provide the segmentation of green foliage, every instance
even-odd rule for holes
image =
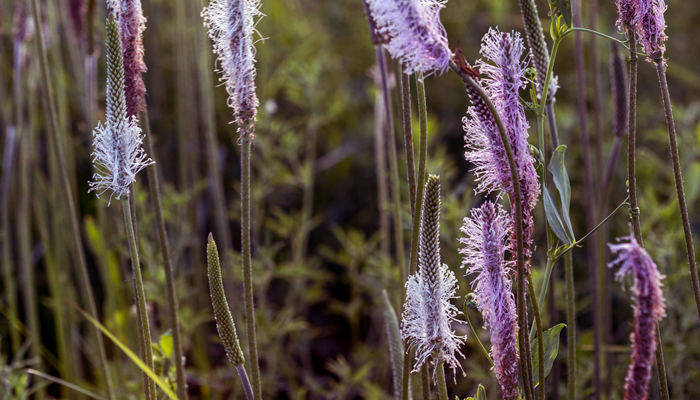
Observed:
[[[559,335],[561,330],[567,326],[563,323],[559,323],[543,332],[544,364],[545,379],[549,374],[553,364],[558,355],[559,343]],[[535,341],[531,341],[531,349],[533,369],[534,374],[533,379],[535,386],[538,386],[540,382],[539,373],[539,352],[538,347]]]

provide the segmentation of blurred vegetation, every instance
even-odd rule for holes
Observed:
[[[383,317],[382,288],[398,299],[396,257],[381,252],[373,137],[378,90],[373,78],[374,53],[359,0],[263,0],[257,47],[258,95],[261,100],[253,157],[253,259],[258,335],[265,398],[385,399],[394,393]],[[239,151],[224,88],[215,88],[217,154],[208,154],[203,133],[205,117],[197,62],[211,54],[208,42],[203,40],[198,0],[142,0],[148,25],[145,35],[147,99],[159,167],[164,181],[163,205],[175,264],[189,387],[191,398],[242,398],[239,382],[227,364],[213,324],[206,283],[205,245],[208,232],[216,232],[206,159],[214,156],[221,169],[233,249],[222,246],[224,278],[236,323],[243,327],[242,280],[239,258]],[[76,289],[66,225],[49,143],[33,42],[29,44],[24,82],[32,161],[30,198],[19,198],[14,177],[9,195],[10,243],[14,243],[18,203],[32,203],[32,261],[36,274],[45,372],[97,391],[94,373],[96,357],[86,321],[64,301],[55,297],[57,285],[68,299],[80,303]],[[88,194],[90,133],[95,123],[84,111],[84,69],[67,12],[69,0],[45,0],[45,26],[62,127],[70,140],[63,144],[69,156],[93,282],[101,305],[101,321],[124,342],[137,347],[128,250],[117,207]],[[640,63],[638,180],[645,245],[663,273],[668,314],[661,327],[673,399],[700,399],[700,329],[691,292],[661,106],[653,67]],[[468,103],[460,80],[447,73],[426,79],[429,117],[429,155],[427,172],[440,174],[443,182],[442,259],[458,274],[462,299],[470,291],[470,280],[459,273],[458,238],[462,219],[481,199],[473,195],[474,181],[464,157],[461,121]],[[700,33],[700,3],[670,0],[667,14],[669,76],[696,247],[700,240],[700,68],[696,38]],[[154,219],[144,175],[135,190],[139,240],[155,342],[157,371],[174,385],[163,268],[155,236]],[[502,30],[521,29],[521,17],[515,0],[451,0],[442,16],[452,46],[460,46],[469,60],[477,59],[480,39],[490,26],[498,25]],[[572,39],[564,43],[555,69],[561,86],[556,103],[561,139],[568,147],[568,168],[571,176],[574,230],[582,236],[585,226]],[[620,398],[629,355],[630,297],[608,274],[607,281],[609,327],[606,340],[606,382],[612,399]],[[592,313],[585,250],[574,251],[578,315],[580,395],[589,393],[592,364]],[[48,382],[23,372],[33,361],[9,352],[9,329],[27,330],[0,317],[0,387],[13,399],[25,398],[20,393]],[[12,122],[12,0],[1,0],[0,125],[4,139]],[[483,384],[490,400],[500,394],[488,364],[469,333],[463,364],[466,376],[448,380],[449,392],[465,398]],[[587,93],[602,99],[602,131],[593,134],[593,147],[605,161],[612,141],[613,110],[608,77],[608,43],[599,38],[593,50],[586,35],[587,52],[597,51],[601,59],[602,93]],[[122,398],[140,398],[140,373],[116,347],[108,345],[111,368]],[[536,289],[544,267],[544,214],[540,207],[536,216],[538,251],[532,263]],[[626,197],[625,160],[621,155],[615,168],[608,210]],[[556,315],[545,314],[546,328],[564,320],[563,273],[555,268]],[[599,31],[615,34],[613,3],[600,0]],[[626,209],[605,226],[606,242],[627,233]],[[408,189],[401,179],[404,237],[409,237]],[[489,337],[476,310],[465,308],[485,344]],[[50,395],[76,399],[76,394],[54,383],[47,388]],[[104,78],[101,58],[98,72],[100,117],[103,111]],[[563,369],[555,369],[547,384],[564,386]],[[100,3],[98,44],[103,26],[104,6]],[[57,326],[56,309],[65,317],[65,326]],[[400,160],[400,176],[405,177],[405,162]],[[659,393],[652,378],[652,399]],[[7,302],[3,295],[2,313],[6,315]],[[61,350],[61,339],[70,346]]]

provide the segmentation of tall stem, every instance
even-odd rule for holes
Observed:
[[[175,285],[174,271],[166,228],[162,210],[161,193],[158,164],[154,163],[147,169],[148,185],[157,225],[157,238],[164,267],[167,299],[169,311],[170,326],[172,330],[174,351],[173,355],[176,368],[176,377],[178,397],[183,400],[188,399],[184,367],[184,358],[178,312],[178,303]],[[152,160],[156,160],[150,126],[148,111],[143,111],[142,118],[148,152]]]
[[[97,307],[90,282],[84,250],[82,243],[80,228],[76,206],[71,187],[71,183],[67,172],[65,156],[60,145],[62,141],[59,127],[55,100],[48,65],[48,59],[42,29],[38,29],[36,33],[37,37],[35,41],[39,60],[49,124],[49,131],[55,144],[53,149],[58,162],[61,185],[71,233],[74,253],[76,258],[81,288],[88,307],[88,313],[94,318],[98,320]],[[113,393],[103,338],[97,327],[91,327],[95,336],[101,372],[107,393],[107,397],[111,399]],[[40,17],[38,0],[32,0],[32,12],[35,26],[43,26]]]
[[[537,298],[531,280],[528,280],[528,293],[533,308],[533,312],[535,319],[535,325],[537,329],[538,362],[539,392],[539,396],[540,400],[545,400],[545,388],[544,355],[543,332],[542,323]]]
[[[526,398],[529,400],[533,399],[532,369],[527,331],[526,300],[526,277],[523,241],[522,208],[522,197],[518,172],[508,134],[494,105],[482,87],[469,75],[453,62],[449,64],[453,71],[457,73],[466,85],[474,89],[487,106],[495,121],[508,159],[513,189],[513,198],[510,199],[512,211],[515,215],[516,238],[517,288],[516,304],[520,337],[518,342],[522,362],[521,363],[523,374]]]
[[[254,291],[252,275],[251,245],[250,204],[251,170],[251,136],[253,132],[243,130],[241,138],[241,206],[241,246],[243,269],[245,303],[246,319],[246,325],[248,341],[249,361],[251,364],[253,383],[253,388],[256,400],[262,400],[261,387],[261,380],[258,359],[257,339],[255,323],[254,298]]]
[[[425,93],[425,89],[422,72],[416,76],[416,84],[418,107],[420,131],[419,144],[419,155],[416,194],[414,201],[412,224],[411,251],[408,275],[414,274],[417,268],[418,255],[420,216],[423,203],[423,198],[425,174],[425,167],[427,156],[427,109]],[[402,399],[407,400],[408,398],[409,375],[404,372]],[[404,371],[410,369],[411,352],[406,350],[404,360]]]
[[[405,155],[407,170],[407,176],[409,188],[409,196],[412,212],[414,212],[416,191],[416,185],[415,166],[413,144],[412,121],[411,91],[410,76],[403,73],[401,63],[397,61],[397,79],[401,96],[401,108],[402,126],[404,146]]]
[[[576,374],[576,328],[574,278],[572,252],[570,251],[565,254],[565,276],[567,296],[566,295],[567,305],[567,310],[566,314],[567,322],[567,381],[568,400],[575,400]]]
[[[636,173],[636,124],[637,88],[638,78],[637,74],[638,62],[636,36],[632,30],[628,29],[627,35],[629,39],[630,57],[629,84],[628,125],[628,163],[627,176],[629,188],[630,207],[630,211],[634,236],[638,243],[643,247],[643,238],[641,230],[640,211],[638,204],[637,194]],[[669,395],[668,385],[666,374],[662,342],[658,323],[656,327],[657,333],[657,340],[656,359],[659,383],[662,399],[669,400]],[[675,149],[675,137],[671,139]],[[682,193],[682,180],[681,182],[681,195]]]
[[[398,160],[392,110],[388,84],[387,67],[383,47],[380,45],[376,45],[376,56],[380,71],[381,77],[381,88],[384,107],[387,144],[389,149],[390,175],[390,180],[392,196],[392,205],[394,217],[395,245],[400,279],[401,285],[406,279],[406,275],[404,246],[403,227],[401,215],[401,198],[398,167]]]
[[[152,343],[147,309],[145,292],[140,264],[138,249],[134,228],[133,218],[128,200],[122,200],[122,206],[125,228],[128,241],[134,279],[134,287],[139,329],[139,334],[142,347],[142,352],[141,357],[144,362],[150,369],[154,368],[151,344]],[[144,373],[145,391],[146,399],[153,400],[157,399],[155,383]]]
[[[375,172],[377,180],[377,194],[379,217],[380,247],[382,255],[389,258],[390,254],[390,228],[388,208],[388,201],[389,197],[387,180],[386,155],[386,137],[384,125],[386,123],[383,109],[383,93],[376,97],[375,105],[374,136],[375,168]]]
[[[577,98],[580,133],[581,153],[583,168],[583,175],[585,198],[585,216],[587,230],[590,231],[595,225],[597,219],[596,210],[596,198],[594,186],[594,175],[591,160],[590,141],[587,120],[588,115],[587,104],[587,87],[583,43],[581,31],[576,31],[574,35],[574,45],[575,49],[574,56],[577,81]],[[600,302],[600,296],[598,291],[600,278],[598,274],[599,270],[597,262],[597,241],[598,235],[594,234],[591,242],[586,246],[589,276],[589,283],[593,304],[594,323],[593,336],[594,359],[593,366],[593,383],[594,389],[593,398],[598,399],[601,394],[601,350],[600,335],[601,329],[600,325],[602,321],[601,315],[602,309]],[[575,26],[581,26],[581,0],[577,0],[572,6],[573,16],[573,22]]]
[[[691,228],[685,199],[682,173],[676,139],[676,131],[675,122],[673,114],[663,58],[656,60],[656,69],[658,77],[661,94],[663,100],[665,116],[669,139],[669,148],[672,160],[677,198],[684,231],[686,250],[691,279],[698,315],[700,318],[700,285],[696,262]]]
[[[430,382],[428,368],[427,364],[424,364],[421,368],[420,372],[422,385],[421,384],[422,390],[422,396],[423,400],[430,400]]]

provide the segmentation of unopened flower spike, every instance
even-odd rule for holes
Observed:
[[[618,281],[627,276],[632,276],[634,281],[631,291],[634,303],[634,328],[631,335],[632,349],[631,360],[625,381],[625,400],[645,400],[648,395],[648,388],[657,345],[656,326],[665,315],[665,303],[661,287],[662,276],[659,272],[657,266],[643,247],[637,242],[633,236],[618,239],[618,243],[608,245],[612,253],[618,255],[608,266],[620,266],[615,276]]]
[[[129,196],[129,186],[135,182],[136,174],[153,162],[146,154],[142,148],[143,136],[135,116],[128,117],[126,111],[126,104],[124,86],[124,73],[121,44],[118,25],[115,19],[111,16],[107,19],[106,28],[106,67],[107,75],[106,98],[106,119],[104,123],[100,122],[93,131],[93,149],[91,156],[95,171],[89,185],[89,191],[95,191],[98,197],[108,192],[110,201],[113,196],[118,199]]]
[[[529,148],[528,139],[529,126],[518,92],[527,85],[525,77],[526,63],[522,58],[524,51],[523,41],[518,33],[505,33],[492,28],[482,39],[481,54],[484,58],[476,63],[481,76],[480,82],[493,102],[507,132],[515,161],[520,182],[522,205],[524,256],[529,259],[533,250],[533,237],[534,231],[533,214],[540,192],[539,180]],[[466,152],[464,157],[473,164],[478,183],[476,192],[485,193],[503,191],[513,198],[514,192],[509,162],[494,117],[478,93],[469,86],[467,90],[471,103],[463,122]],[[510,239],[512,247],[515,248],[515,229],[511,229]],[[514,213],[511,217],[511,226],[516,222]]]
[[[141,0],[120,0],[118,21],[120,30],[123,55],[125,82],[125,91],[127,114],[129,116],[137,116],[144,108],[144,97],[146,90],[142,75],[147,69],[144,59],[144,49],[142,41],[143,32],[146,26],[146,20],[143,14],[142,9]]]
[[[518,329],[512,285],[509,276],[511,272],[510,264],[505,260],[505,253],[508,248],[506,239],[509,234],[509,216],[502,208],[493,202],[487,201],[480,208],[472,210],[470,218],[465,218],[461,230],[464,236],[459,242],[465,247],[459,249],[463,259],[462,265],[468,275],[475,275],[472,282],[477,306],[491,334],[491,354],[494,364],[493,368],[504,398],[510,400],[518,399],[518,362],[517,337]]]
[[[233,109],[236,121],[242,135],[250,133],[255,122],[259,102],[256,94],[255,85],[256,70],[255,65],[255,51],[253,35],[257,18],[263,14],[259,11],[260,0],[211,0],[208,7],[204,8],[202,15],[205,25],[208,29],[210,38],[213,42],[213,51],[217,56],[218,68],[221,75],[220,79],[225,85],[228,95],[227,105]]]
[[[452,54],[450,50],[445,30],[440,20],[440,12],[445,6],[446,0],[367,0],[370,21],[375,21],[378,34],[386,41],[385,45],[392,57],[401,61],[404,65],[404,73],[409,74],[420,72],[427,74],[444,72],[448,67]]]
[[[459,312],[455,306],[451,303],[451,299],[456,297],[457,281],[453,272],[440,260],[439,231],[440,197],[440,177],[430,174],[426,183],[420,230],[418,265],[418,271],[410,276],[406,284],[406,300],[402,317],[402,338],[411,348],[415,349],[415,358],[414,371],[418,370],[425,363],[431,361],[437,367],[439,361],[443,361],[454,370],[462,368],[456,355],[463,356],[459,348],[465,339],[456,335],[451,326]]]

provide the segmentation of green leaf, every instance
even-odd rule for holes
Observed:
[[[132,351],[98,321],[82,310],[76,307],[80,312],[89,322],[100,330],[106,336],[140,369],[151,379],[154,381],[167,396],[170,400],[178,400],[177,396],[170,388],[168,384],[151,369]]]
[[[404,351],[400,333],[398,320],[393,307],[390,301],[386,290],[382,291],[384,310],[385,326],[391,360],[393,383],[396,392],[401,392],[397,389],[401,387],[403,375],[403,361]]]
[[[567,324],[561,323],[550,328],[543,332],[544,364],[545,379],[548,376],[551,370],[553,363],[557,356],[559,347],[559,334],[566,325]],[[534,376],[535,387],[539,385],[539,354],[537,340],[533,340],[531,344],[532,361]]]
[[[561,218],[568,232],[570,240],[564,243],[570,243],[574,241],[575,237],[569,215],[571,192],[570,182],[565,163],[566,149],[566,145],[560,145],[553,153],[548,168],[553,177],[554,183],[559,193],[561,209]]]
[[[160,347],[164,354],[164,357],[169,359],[172,357],[173,349],[173,337],[170,331],[161,334],[159,338],[159,343]]]
[[[555,203],[546,187],[543,187],[543,193],[544,207],[547,221],[550,227],[556,236],[564,243],[571,243],[571,241],[567,235],[560,216]]]
[[[475,396],[470,396],[463,400],[487,400],[486,393],[484,386],[481,384],[479,384]],[[457,396],[456,399],[458,399]]]

